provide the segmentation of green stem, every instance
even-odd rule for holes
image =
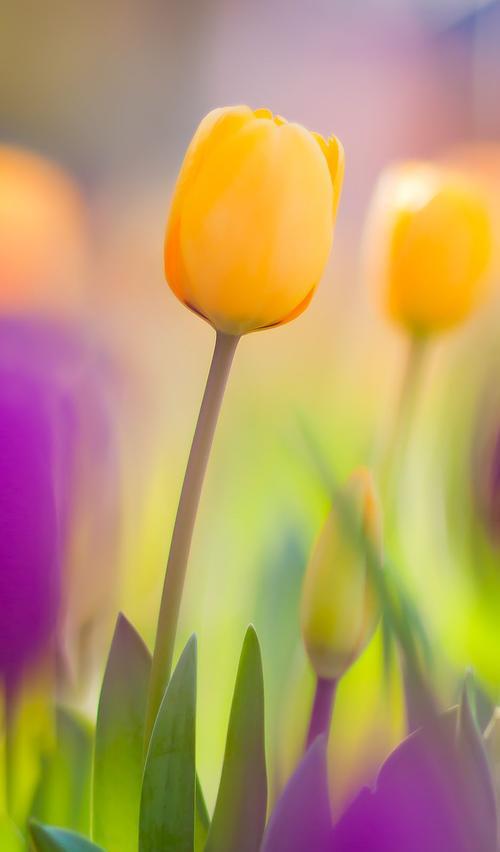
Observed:
[[[229,373],[239,337],[217,332],[215,347],[205,390],[189,456],[175,521],[166,571],[160,607],[152,664],[145,731],[145,743],[147,747],[159,707],[171,672],[177,626],[193,531],[203,483],[217,422]]]
[[[328,737],[331,721],[337,686],[337,680],[334,679],[330,680],[317,677],[315,692],[309,725],[306,744],[306,749],[310,746],[318,736],[323,734]]]
[[[397,483],[396,474],[403,468],[410,441],[411,432],[426,365],[429,346],[427,339],[420,337],[412,337],[409,346],[393,423],[382,464],[382,478],[385,494],[385,508],[389,523],[397,535]],[[425,718],[429,716],[426,695],[415,660],[410,660],[403,649],[403,681],[407,718],[407,727],[409,734]]]
[[[381,477],[386,495],[386,509],[392,514],[395,483],[395,470],[401,464],[408,446],[412,424],[424,373],[428,350],[428,343],[425,338],[411,337],[400,387],[399,397],[391,430],[382,462],[382,473]]]

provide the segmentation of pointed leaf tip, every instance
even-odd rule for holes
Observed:
[[[246,631],[238,667],[227,735],[222,773],[213,817],[208,836],[205,852],[232,852],[235,848],[240,852],[257,852],[260,846],[264,829],[267,807],[267,777],[265,757],[264,718],[264,688],[260,645],[255,629],[251,625]]]
[[[82,836],[70,831],[65,830],[50,826],[46,826],[34,821],[30,821],[30,833],[36,852],[106,852],[103,848],[94,844]]]
[[[471,693],[474,684],[471,672],[468,671],[464,682],[458,716],[456,734],[456,743],[459,773],[463,783],[464,809],[473,837],[473,842],[479,844],[477,848],[495,848],[497,833],[497,816],[495,790],[484,743],[472,708]]]
[[[93,838],[106,848],[107,852],[136,852],[143,766],[144,727],[148,687],[151,665],[151,657],[141,637],[121,612],[118,617],[103,680],[98,708],[95,741],[93,790]]]

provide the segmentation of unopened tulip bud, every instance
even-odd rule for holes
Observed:
[[[334,504],[314,547],[305,575],[301,605],[301,622],[304,641],[312,665],[319,679],[334,680],[341,676],[358,657],[373,634],[379,617],[378,599],[370,574],[367,558],[367,546],[363,544],[363,539],[379,553],[381,549],[380,515],[371,476],[366,470],[358,470],[348,479],[341,496],[342,506]]]
[[[465,176],[431,163],[414,161],[397,165],[384,172],[377,187],[369,220],[367,257],[369,274],[376,277],[389,315],[414,335],[426,336],[457,325],[467,319],[484,297],[488,270],[492,254],[492,226],[487,202],[479,188]]]
[[[188,149],[176,186],[165,241],[165,268],[167,281],[179,300],[204,318],[218,331],[235,336],[287,322],[297,316],[307,307],[321,278],[331,249],[336,212],[343,176],[343,148],[334,136],[327,140],[297,124],[287,122],[264,109],[253,111],[247,105],[214,110],[201,123]]]

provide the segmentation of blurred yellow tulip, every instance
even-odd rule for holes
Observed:
[[[301,604],[301,623],[304,642],[312,665],[318,677],[329,680],[339,678],[358,657],[372,636],[379,618],[378,598],[370,578],[363,538],[367,539],[377,552],[381,553],[381,527],[380,514],[370,473],[363,468],[354,472],[345,485],[341,497],[345,507],[333,505],[315,545],[305,574]],[[347,508],[359,525],[359,530],[351,529],[345,514]]]
[[[382,175],[376,190],[369,220],[367,261],[369,274],[374,272],[382,289],[387,311],[394,320],[416,336],[426,336],[454,326],[466,319],[481,301],[485,293],[488,271],[492,254],[492,230],[490,214],[485,196],[476,184],[460,173],[428,162],[411,161],[390,167]]]
[[[342,182],[344,157],[341,144],[334,136],[326,140],[297,124],[288,123],[264,109],[252,111],[247,105],[214,110],[203,119],[189,147],[176,185],[165,239],[165,269],[167,281],[180,301],[207,320],[217,331],[238,335],[284,323],[299,315],[307,306],[321,278],[331,249],[336,211]]]

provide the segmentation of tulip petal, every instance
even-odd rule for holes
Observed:
[[[0,565],[0,599],[2,603],[2,617],[0,621],[0,675],[13,690],[25,668],[34,662],[45,648],[55,629],[58,611],[60,591],[57,518],[55,508],[51,425],[45,402],[35,381],[15,370],[2,369],[0,376]]]
[[[317,144],[315,137],[299,124],[289,123],[267,110],[252,111],[247,107],[235,107],[210,114],[201,124],[188,150],[176,187],[165,242],[165,268],[167,280],[178,298],[220,331],[231,334],[241,334],[289,321],[307,306],[323,273],[332,243],[333,217],[341,181],[341,147],[331,141]]]
[[[495,824],[492,819],[491,794],[487,795],[479,811],[475,811],[475,796],[484,794],[485,786],[480,782],[485,768],[482,761],[468,760],[467,770],[471,772],[470,777],[464,779],[464,769],[455,746],[458,716],[458,708],[453,708],[406,738],[387,760],[380,771],[374,792],[365,788],[346,811],[334,830],[332,848],[336,852],[386,852],[390,849],[418,852],[425,850],[452,850],[456,852],[471,852],[479,849],[491,852],[496,849]],[[459,724],[459,730],[468,729],[465,737],[471,747],[470,720]],[[484,826],[482,822],[485,812],[488,825]],[[477,742],[470,750],[477,752]],[[477,792],[472,797],[470,788]]]
[[[332,829],[329,800],[326,749],[326,737],[320,736],[312,744],[288,783],[271,816],[263,842],[262,852],[331,852],[330,841]]]

